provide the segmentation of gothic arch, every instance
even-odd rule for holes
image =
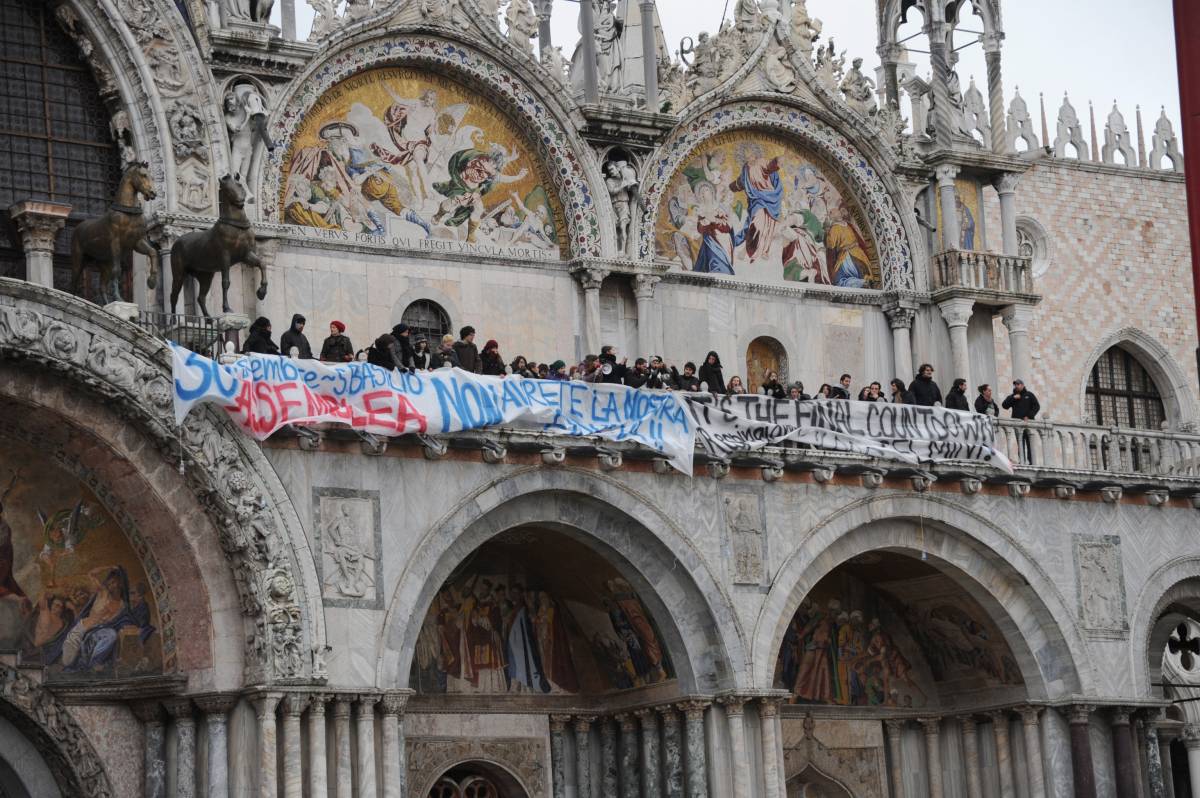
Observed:
[[[5,278],[0,281],[0,361],[20,361],[20,372],[34,377],[47,372],[112,408],[173,466],[184,463],[179,487],[190,491],[207,514],[227,560],[240,598],[245,630],[244,681],[254,683],[271,682],[280,678],[323,677],[324,628],[315,567],[299,517],[273,468],[257,446],[235,430],[224,415],[207,408],[190,414],[181,427],[176,425],[173,412],[170,355],[165,343],[71,295]]]
[[[587,544],[623,573],[646,602],[670,652],[682,692],[711,692],[748,684],[746,638],[728,594],[708,568],[688,537],[649,501],[609,478],[576,469],[535,467],[521,470],[464,498],[416,543],[392,594],[382,632],[375,684],[389,688],[407,686],[411,660],[425,615],[435,595],[455,567],[483,542],[508,529],[531,525],[552,528]]]
[[[1176,558],[1161,566],[1148,578],[1133,603],[1130,618],[1131,629],[1130,642],[1133,671],[1133,688],[1139,695],[1153,697],[1161,694],[1152,686],[1161,681],[1162,654],[1173,627],[1185,617],[1200,619],[1200,557],[1186,556]]]
[[[910,242],[915,236],[897,209],[896,198],[901,194],[895,181],[872,166],[873,159],[843,131],[824,120],[818,111],[793,98],[787,100],[777,95],[768,95],[761,98],[741,97],[735,101],[696,111],[695,115],[683,119],[649,159],[642,190],[644,200],[639,235],[639,254],[643,260],[654,259],[654,230],[664,189],[685,159],[707,140],[718,134],[741,129],[759,129],[787,135],[820,155],[845,181],[851,193],[871,221],[873,235],[879,251],[883,290],[888,291],[915,291],[918,283]]]
[[[500,752],[483,750],[477,754],[467,757],[451,755],[442,759],[431,762],[424,762],[422,770],[414,780],[419,789],[411,794],[415,796],[427,796],[442,777],[455,768],[469,766],[482,771],[505,787],[519,789],[522,797],[535,795],[531,788],[517,773],[518,769],[503,761]]]
[[[339,40],[329,52],[292,81],[292,88],[273,113],[270,128],[273,140],[286,141],[297,125],[326,91],[343,80],[371,68],[392,66],[431,67],[437,72],[483,91],[525,128],[554,185],[562,207],[569,240],[569,252],[563,256],[584,257],[612,254],[616,248],[614,231],[599,221],[611,215],[606,191],[592,189],[605,185],[596,159],[576,131],[585,124],[577,109],[558,100],[565,94],[543,76],[496,49],[477,43],[467,44],[439,35],[419,34],[410,28],[364,29]],[[282,179],[284,147],[279,147],[265,159],[258,196],[262,198],[263,219],[277,222],[281,219],[278,197]]]
[[[39,751],[45,757],[63,796],[85,796],[105,798],[115,795],[101,761],[91,743],[70,712],[47,690],[14,668],[0,663],[0,713],[35,742]]]
[[[1191,379],[1175,359],[1170,350],[1149,333],[1134,327],[1125,327],[1105,335],[1086,359],[1078,384],[1078,406],[1082,417],[1086,402],[1086,391],[1093,367],[1102,355],[1112,347],[1119,346],[1129,351],[1147,371],[1153,379],[1163,401],[1169,427],[1176,430],[1200,424],[1200,408],[1193,393]]]
[[[894,494],[857,500],[796,538],[794,552],[781,566],[761,610],[754,630],[753,651],[755,685],[771,685],[775,662],[787,625],[804,597],[821,578],[852,557],[872,551],[885,550],[924,556],[980,603],[1001,628],[1019,666],[1031,698],[1052,698],[1081,692],[1088,695],[1095,687],[1086,643],[1079,632],[1072,610],[1048,575],[1020,545],[989,520],[936,496]],[[913,525],[920,518],[920,531]]]

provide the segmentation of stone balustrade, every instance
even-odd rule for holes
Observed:
[[[1078,472],[1097,472],[1114,475],[1143,475],[1149,477],[1200,477],[1200,435],[1177,432],[1121,428],[1110,428],[1041,421],[1031,422],[1000,420],[1001,441],[998,447],[1007,454],[1014,465],[1061,469]]]
[[[933,262],[932,286],[935,291],[946,289],[963,289],[975,291],[1030,295],[1035,293],[1031,258],[1015,255],[959,250],[948,250],[935,255]]]

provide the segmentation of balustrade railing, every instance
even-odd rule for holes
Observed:
[[[1122,475],[1200,477],[1200,435],[1125,428],[1108,428],[1050,422],[1029,422],[1001,420],[998,446],[1015,465],[1020,465]]]
[[[140,310],[137,324],[154,335],[177,343],[193,351],[214,358],[221,354],[223,350],[222,344],[226,333],[221,329],[217,318],[184,314],[167,313],[145,310]]]
[[[956,250],[949,250],[937,254],[934,259],[934,289],[957,288],[1024,294],[1034,294],[1034,282],[1032,272],[1032,260],[1026,257],[993,253]]]

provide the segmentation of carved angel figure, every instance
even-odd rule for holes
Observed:
[[[533,52],[532,39],[537,36],[537,21],[530,0],[511,0],[505,15],[508,39],[520,50],[530,56]]]

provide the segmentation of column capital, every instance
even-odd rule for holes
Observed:
[[[648,707],[643,707],[633,711],[633,715],[638,718],[644,728],[657,728],[658,716],[656,710]]]
[[[994,178],[992,185],[1000,196],[1014,194],[1020,181],[1020,175],[1016,173],[1003,173]]]
[[[149,699],[132,702],[130,705],[131,710],[137,719],[144,724],[162,723],[164,719],[164,712],[161,703],[155,699]]]
[[[1129,726],[1131,722],[1131,709],[1127,707],[1113,707],[1111,711],[1111,716],[1110,725],[1120,725]]]
[[[361,719],[367,717],[373,717],[375,705],[380,701],[381,697],[379,694],[369,693],[358,695],[356,703],[356,715]]]
[[[639,300],[648,300],[653,299],[656,285],[661,281],[661,277],[654,275],[640,273],[633,275],[633,285],[635,298]]]
[[[929,718],[919,718],[918,721],[922,726],[926,735],[935,737],[940,734],[941,726],[941,717],[931,717]]]
[[[902,733],[909,723],[907,719],[892,718],[884,719],[884,725],[889,734],[893,734],[897,735]]]
[[[904,304],[896,303],[897,304],[885,305],[883,309],[885,314],[888,318],[890,327],[894,330],[901,329],[910,329],[915,318],[916,308]]]
[[[619,713],[613,716],[623,733],[631,733],[636,731],[637,721],[632,713],[625,712]]]
[[[598,715],[577,715],[573,717],[573,726],[576,733],[585,733],[589,731],[592,725],[597,719]]]
[[[1005,37],[1003,32],[991,32],[983,35],[980,39],[984,52],[990,54],[995,53],[999,53],[1001,49],[1001,43]]]
[[[1196,750],[1200,749],[1200,724],[1188,724],[1182,727],[1180,738],[1189,750]]]
[[[585,291],[592,290],[599,290],[604,279],[609,275],[610,271],[600,268],[584,267],[575,270],[573,273],[575,277]]]
[[[9,213],[21,235],[23,250],[28,251],[53,252],[55,238],[64,225],[71,210],[71,205],[35,200],[26,200],[10,206]]]
[[[238,694],[218,693],[193,696],[193,702],[208,716],[223,716],[233,709],[239,698]]]
[[[683,701],[678,704],[679,708],[685,713],[686,718],[690,721],[703,720],[704,715],[711,702],[703,700],[692,699]]]
[[[724,708],[727,714],[731,716],[743,715],[745,705],[749,699],[745,696],[734,694],[720,696],[717,700]]]
[[[602,737],[615,737],[617,729],[613,722],[614,718],[610,716],[601,716],[597,718],[600,733]]]
[[[333,699],[333,708],[332,713],[333,717],[338,719],[345,718],[349,718],[351,711],[351,704],[355,701],[355,696],[344,694],[337,694]]]
[[[1041,707],[1026,705],[1027,706],[1018,707],[1016,711],[1021,716],[1023,723],[1026,727],[1037,726],[1041,711]]]
[[[1008,329],[1010,333],[1024,333],[1028,332],[1033,316],[1033,307],[1025,304],[1014,304],[1003,307],[1001,311],[1002,322]]]
[[[412,695],[412,691],[408,690],[402,691],[390,691],[383,694],[381,703],[383,714],[389,716],[398,716],[404,714],[409,697]]]
[[[938,307],[940,312],[949,327],[966,327],[970,320],[975,304],[973,298],[959,297],[940,301]]]
[[[280,705],[283,715],[288,718],[299,718],[309,704],[309,695],[304,693],[289,693],[284,696]]]
[[[935,178],[939,188],[953,187],[954,181],[957,177],[959,173],[959,166],[952,164],[942,164],[934,168]]]
[[[1093,705],[1083,704],[1073,705],[1066,708],[1068,715],[1069,723],[1073,725],[1085,725],[1089,723],[1091,713],[1097,708]]]
[[[654,707],[656,712],[663,717],[664,721],[669,719],[677,722],[679,715],[679,710],[676,705],[668,703]]]
[[[549,716],[549,726],[551,732],[561,732],[565,730],[567,726],[572,720],[572,716],[563,714],[553,714]]]
[[[773,717],[779,714],[780,699],[772,697],[768,698],[761,698],[759,701],[759,712],[761,717]]]
[[[165,710],[176,723],[189,723],[193,722],[194,705],[189,697],[175,697],[173,698],[165,699],[162,703]]]
[[[254,705],[256,714],[259,720],[262,720],[269,715],[273,715],[284,694],[280,692],[266,692],[255,694],[249,698]]]
[[[332,696],[327,693],[316,692],[308,694],[308,710],[311,715],[324,716],[325,712],[325,705],[332,700]]]
[[[997,726],[1003,725],[1006,730],[1010,711],[1001,709],[999,710],[992,710],[985,713],[988,718]]]
[[[966,715],[958,717],[958,720],[962,731],[966,733],[973,733],[977,726],[977,721],[973,715]]]

